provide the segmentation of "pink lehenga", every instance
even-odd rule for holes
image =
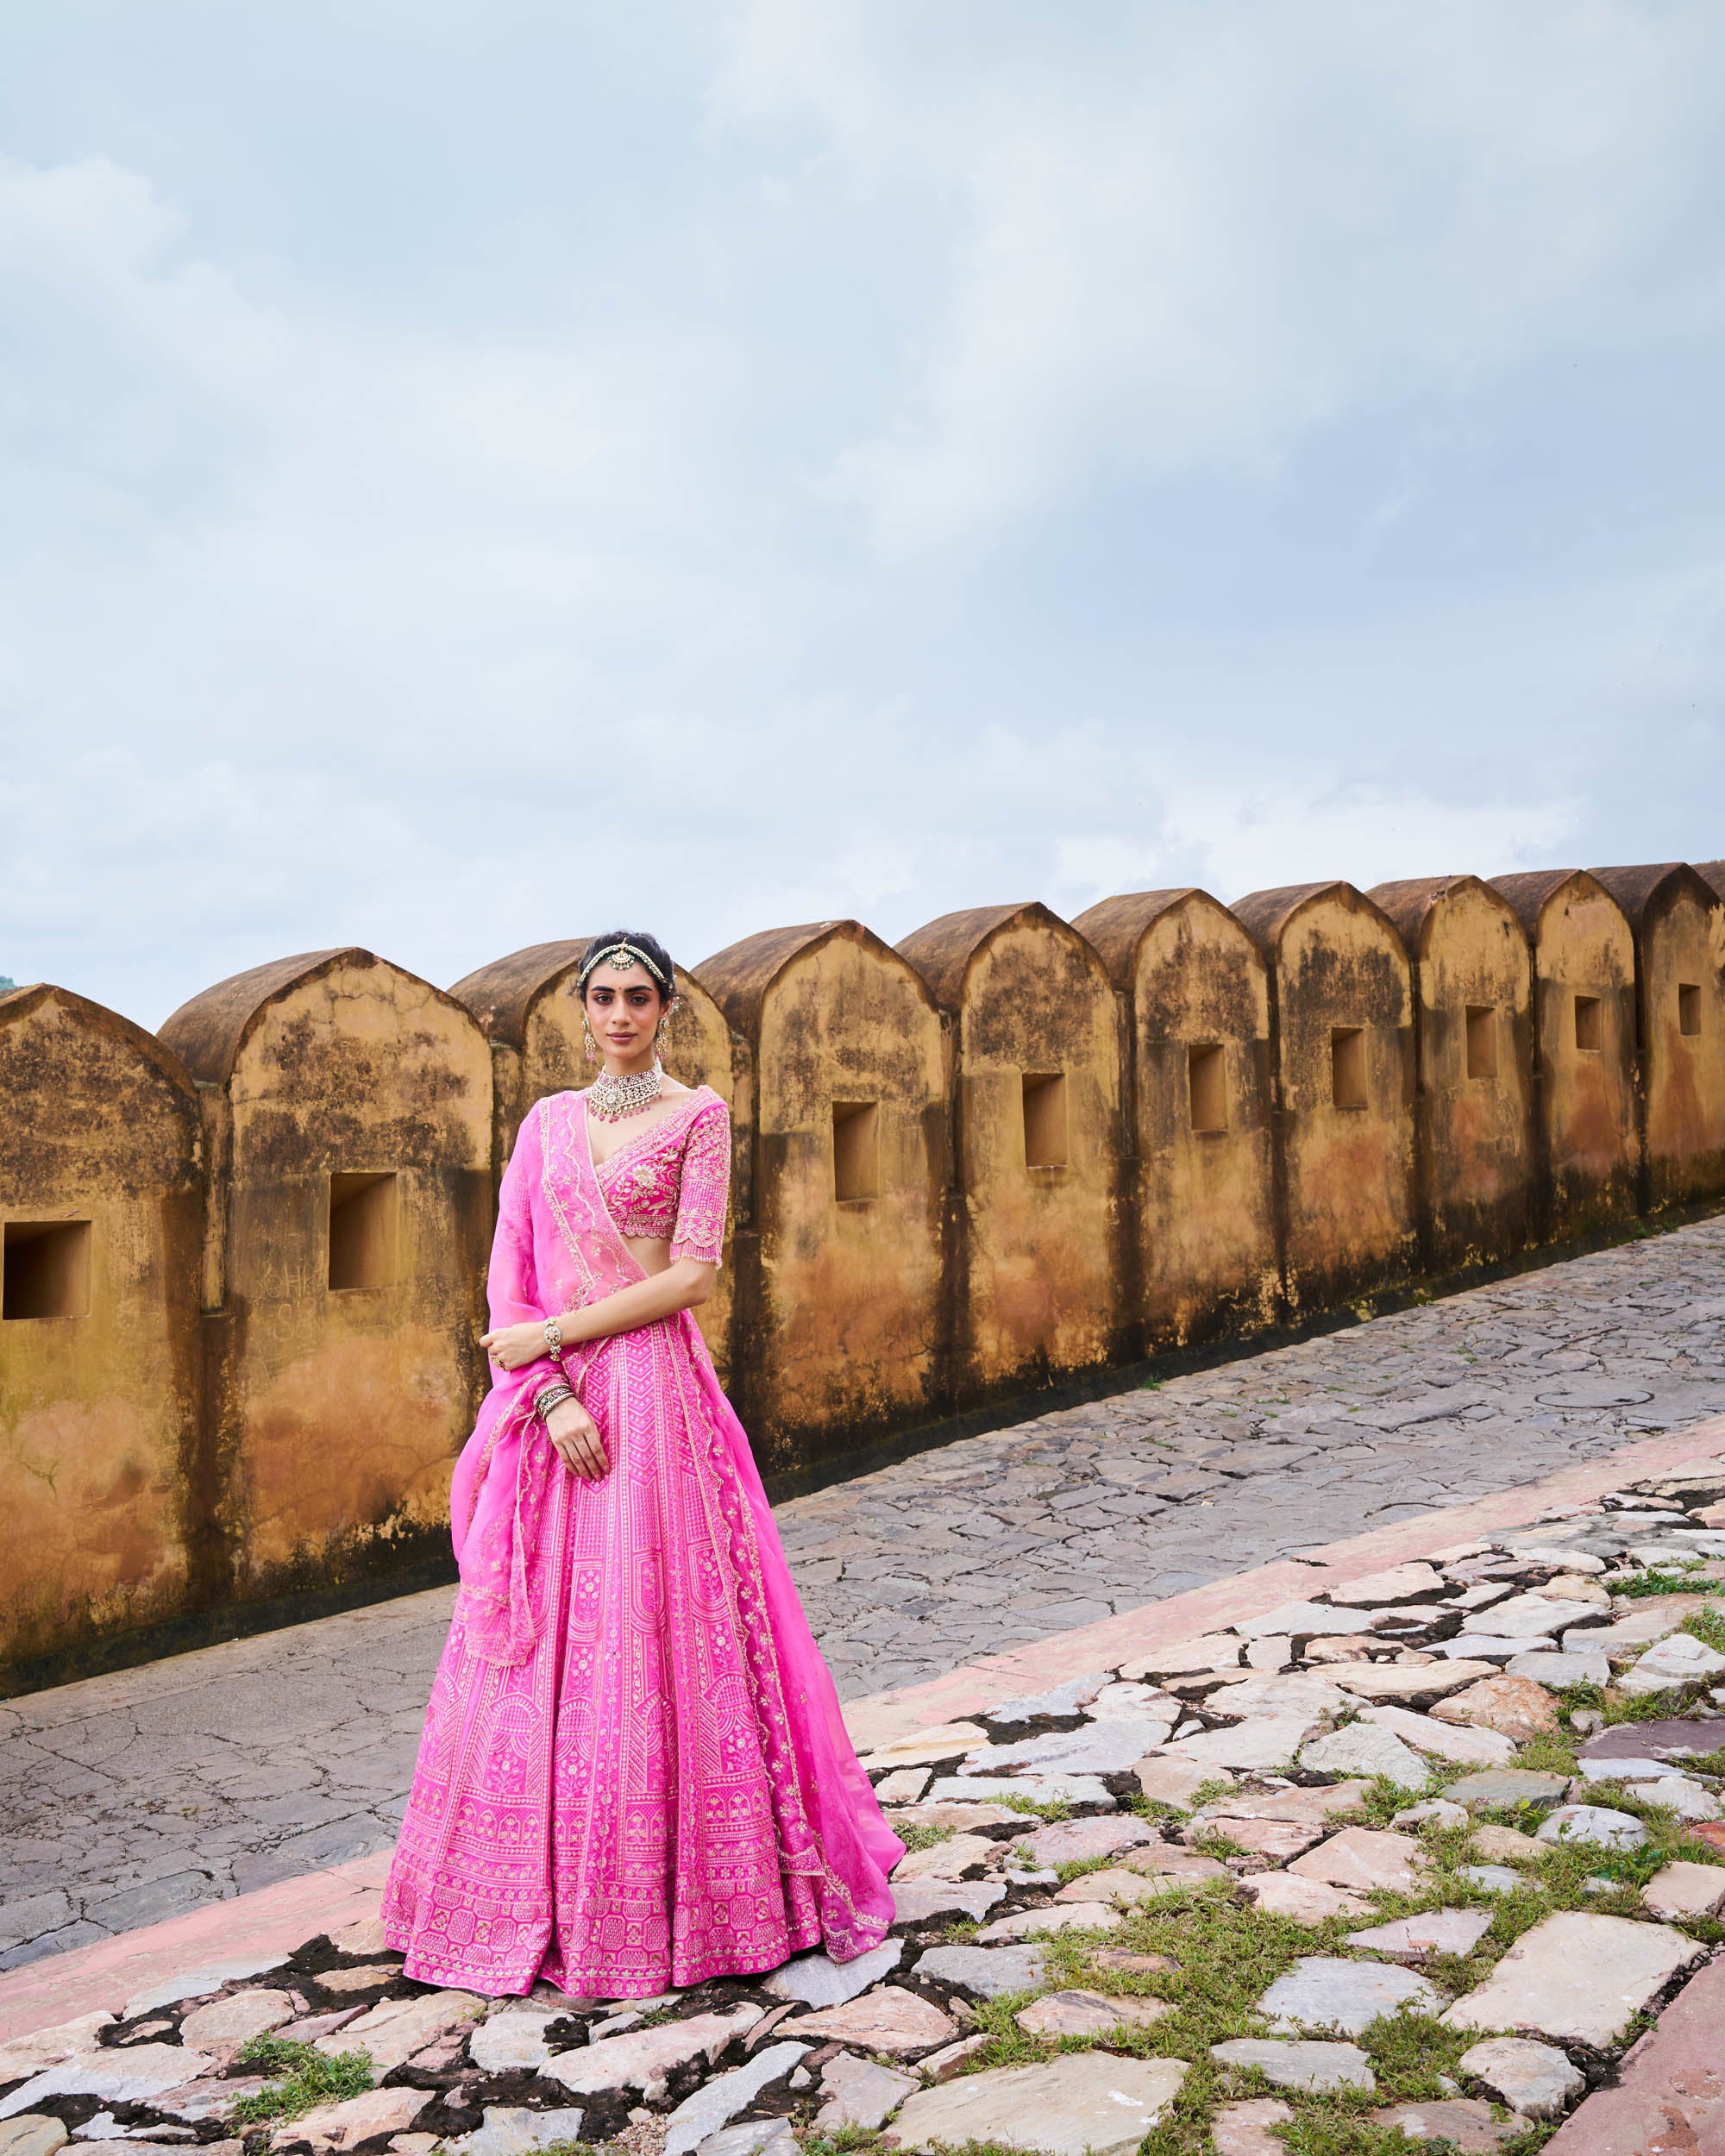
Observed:
[[[759,1973],[817,1944],[846,1960],[878,1944],[894,1919],[887,1873],[902,1854],[848,1740],[832,1683],[802,1612],[743,1431],[720,1388],[694,1319],[687,1313],[566,1352],[565,1365],[600,1432],[611,1465],[598,1482],[579,1480],[557,1458],[533,1403],[555,1369],[548,1361],[498,1376],[453,1476],[452,1529],[461,1581],[384,1902],[385,1935],[414,1978],[491,1995],[524,1994],[542,1977],[570,1996],[638,1997],[721,1975]],[[674,1253],[717,1260],[723,1225],[730,1135],[723,1101],[704,1087],[594,1168],[582,1094],[543,1100],[524,1124],[505,1179],[489,1279],[492,1326],[543,1319],[644,1279],[616,1223],[668,1202]]]

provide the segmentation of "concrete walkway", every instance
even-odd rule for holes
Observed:
[[[1191,1377],[971,1438],[785,1507],[778,1515],[812,1617],[847,1699],[916,1682],[1264,1563],[1541,1477],[1646,1435],[1725,1411],[1725,1221],[1711,1221]],[[0,1704],[0,1969],[384,1848],[392,1840],[451,1596],[442,1589]]]

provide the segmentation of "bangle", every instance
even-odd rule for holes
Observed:
[[[554,1360],[560,1358],[562,1344],[562,1338],[560,1324],[555,1318],[544,1321],[543,1331],[548,1352]]]
[[[535,1397],[535,1409],[542,1420],[556,1406],[575,1397],[574,1388],[567,1386],[549,1386]]]

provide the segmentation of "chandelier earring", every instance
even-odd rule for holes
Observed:
[[[583,1022],[583,1038],[586,1056],[590,1063],[599,1062],[600,1053],[599,1044],[592,1031],[590,1025],[584,1014]]]
[[[668,1043],[672,1022],[682,1006],[681,998],[674,997],[664,1007],[656,1030],[654,1042],[656,1052],[662,1050]]]

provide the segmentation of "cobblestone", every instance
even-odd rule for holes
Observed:
[[[1725,1219],[1712,1219],[1314,1339],[965,1439],[780,1507],[778,1520],[813,1626],[847,1699],[919,1680],[1286,1555],[1526,1482],[1646,1435],[1725,1411]],[[391,1845],[452,1596],[441,1589],[0,1704],[0,1969]]]

